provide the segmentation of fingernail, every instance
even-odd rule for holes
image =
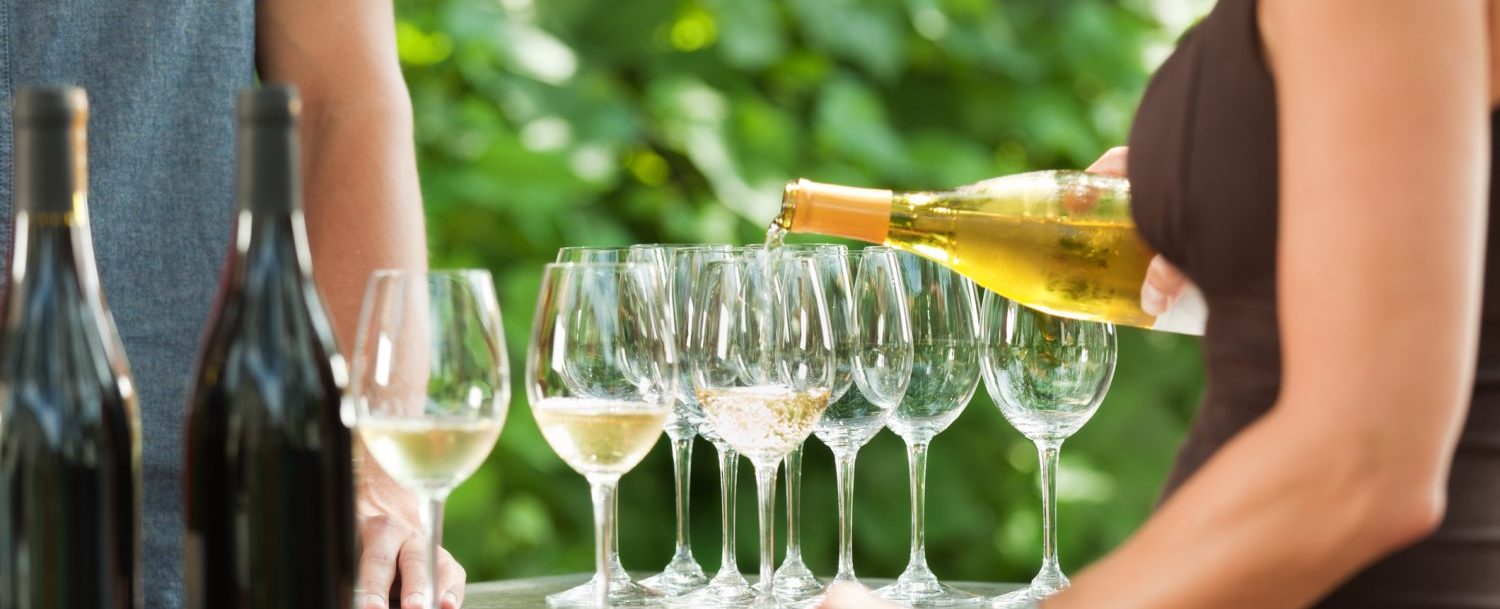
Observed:
[[[1166,310],[1167,306],[1165,295],[1149,284],[1143,284],[1141,292],[1141,307],[1143,311],[1149,315],[1157,316],[1163,314]]]
[[[451,592],[448,592],[444,594],[443,600],[446,607],[452,607],[453,609],[457,609],[459,605],[458,600],[455,594]]]
[[[390,605],[384,596],[372,593],[365,597],[364,606],[368,609],[389,609]]]
[[[403,606],[425,607],[425,593],[421,592],[415,592],[404,597]]]

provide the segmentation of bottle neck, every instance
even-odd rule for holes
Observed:
[[[296,127],[290,123],[247,122],[241,124],[239,132],[236,239],[235,246],[239,265],[244,265],[248,259],[255,259],[248,267],[263,269],[294,264],[304,276],[310,276],[311,263],[303,214],[299,145]]]
[[[774,224],[791,233],[808,233],[841,237],[878,244],[884,243],[888,235],[894,195],[890,190],[850,187],[814,182],[801,178],[786,187],[781,214]]]
[[[248,123],[240,126],[238,139],[237,208],[241,214],[248,212],[256,216],[285,216],[300,215],[303,205],[302,197],[300,157],[296,129],[292,125]]]
[[[60,274],[80,278],[84,286],[97,285],[87,213],[87,160],[85,122],[86,116],[81,113],[70,121],[24,123],[18,121],[15,130],[14,166],[15,190],[10,279],[17,292],[29,290],[28,276],[44,275],[55,277]]]

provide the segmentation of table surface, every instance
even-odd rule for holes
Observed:
[[[546,609],[545,596],[582,583],[589,579],[589,574],[563,575],[470,584],[467,588],[464,609]],[[955,587],[984,596],[994,596],[1020,588],[1019,584],[952,582]],[[891,581],[882,579],[861,580],[866,585],[877,588]]]

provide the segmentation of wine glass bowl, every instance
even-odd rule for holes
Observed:
[[[1111,324],[1088,322],[1044,314],[998,296],[986,295],[986,320],[993,314],[998,318],[985,329],[997,335],[985,341],[982,362],[987,385],[1004,417],[1026,437],[1035,441],[1062,440],[1072,436],[1092,418],[1107,392],[1113,376],[1116,340],[1114,328]],[[1004,313],[992,311],[1004,306]]]
[[[451,490],[475,472],[492,450],[505,420],[510,396],[509,374],[500,315],[489,272],[480,270],[432,271],[388,271],[376,271],[369,281],[363,303],[355,352],[351,393],[355,426],[366,451],[388,476],[427,501],[422,517],[428,530],[429,556],[435,555],[440,542],[442,505]],[[438,606],[436,561],[431,561],[426,597],[429,608]]]

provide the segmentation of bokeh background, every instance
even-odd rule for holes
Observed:
[[[1122,143],[1149,72],[1169,54],[1177,37],[1211,7],[1207,0],[397,0],[400,56],[415,104],[419,157],[434,264],[491,268],[496,276],[517,380],[542,266],[563,245],[610,245],[649,242],[757,242],[778,207],[781,185],[793,177],[899,189],[940,189],[1025,170],[1084,167],[1108,147]],[[1061,553],[1065,569],[1077,571],[1121,542],[1151,511],[1202,386],[1195,339],[1128,330],[1121,331],[1119,367],[1111,393],[1094,421],[1065,446],[1061,468]],[[959,580],[1027,581],[1037,568],[1040,544],[1040,500],[1035,449],[1007,425],[982,388],[961,418],[932,444],[928,496],[928,558],[941,578]],[[590,570],[593,522],[585,482],[556,458],[538,433],[519,383],[505,431],[487,466],[455,493],[448,508],[446,543],[476,581]],[[905,450],[888,432],[864,448],[857,470],[855,561],[862,577],[893,577],[907,559],[909,511]],[[665,440],[621,485],[622,558],[631,570],[659,570],[672,554],[673,520],[670,458]],[[803,523],[806,560],[820,574],[835,571],[835,490],[830,453],[813,440],[805,464]],[[711,446],[699,441],[694,454],[691,520],[695,554],[710,573],[719,566],[718,477]],[[757,558],[752,480],[746,463],[740,479],[739,561],[752,572]]]

